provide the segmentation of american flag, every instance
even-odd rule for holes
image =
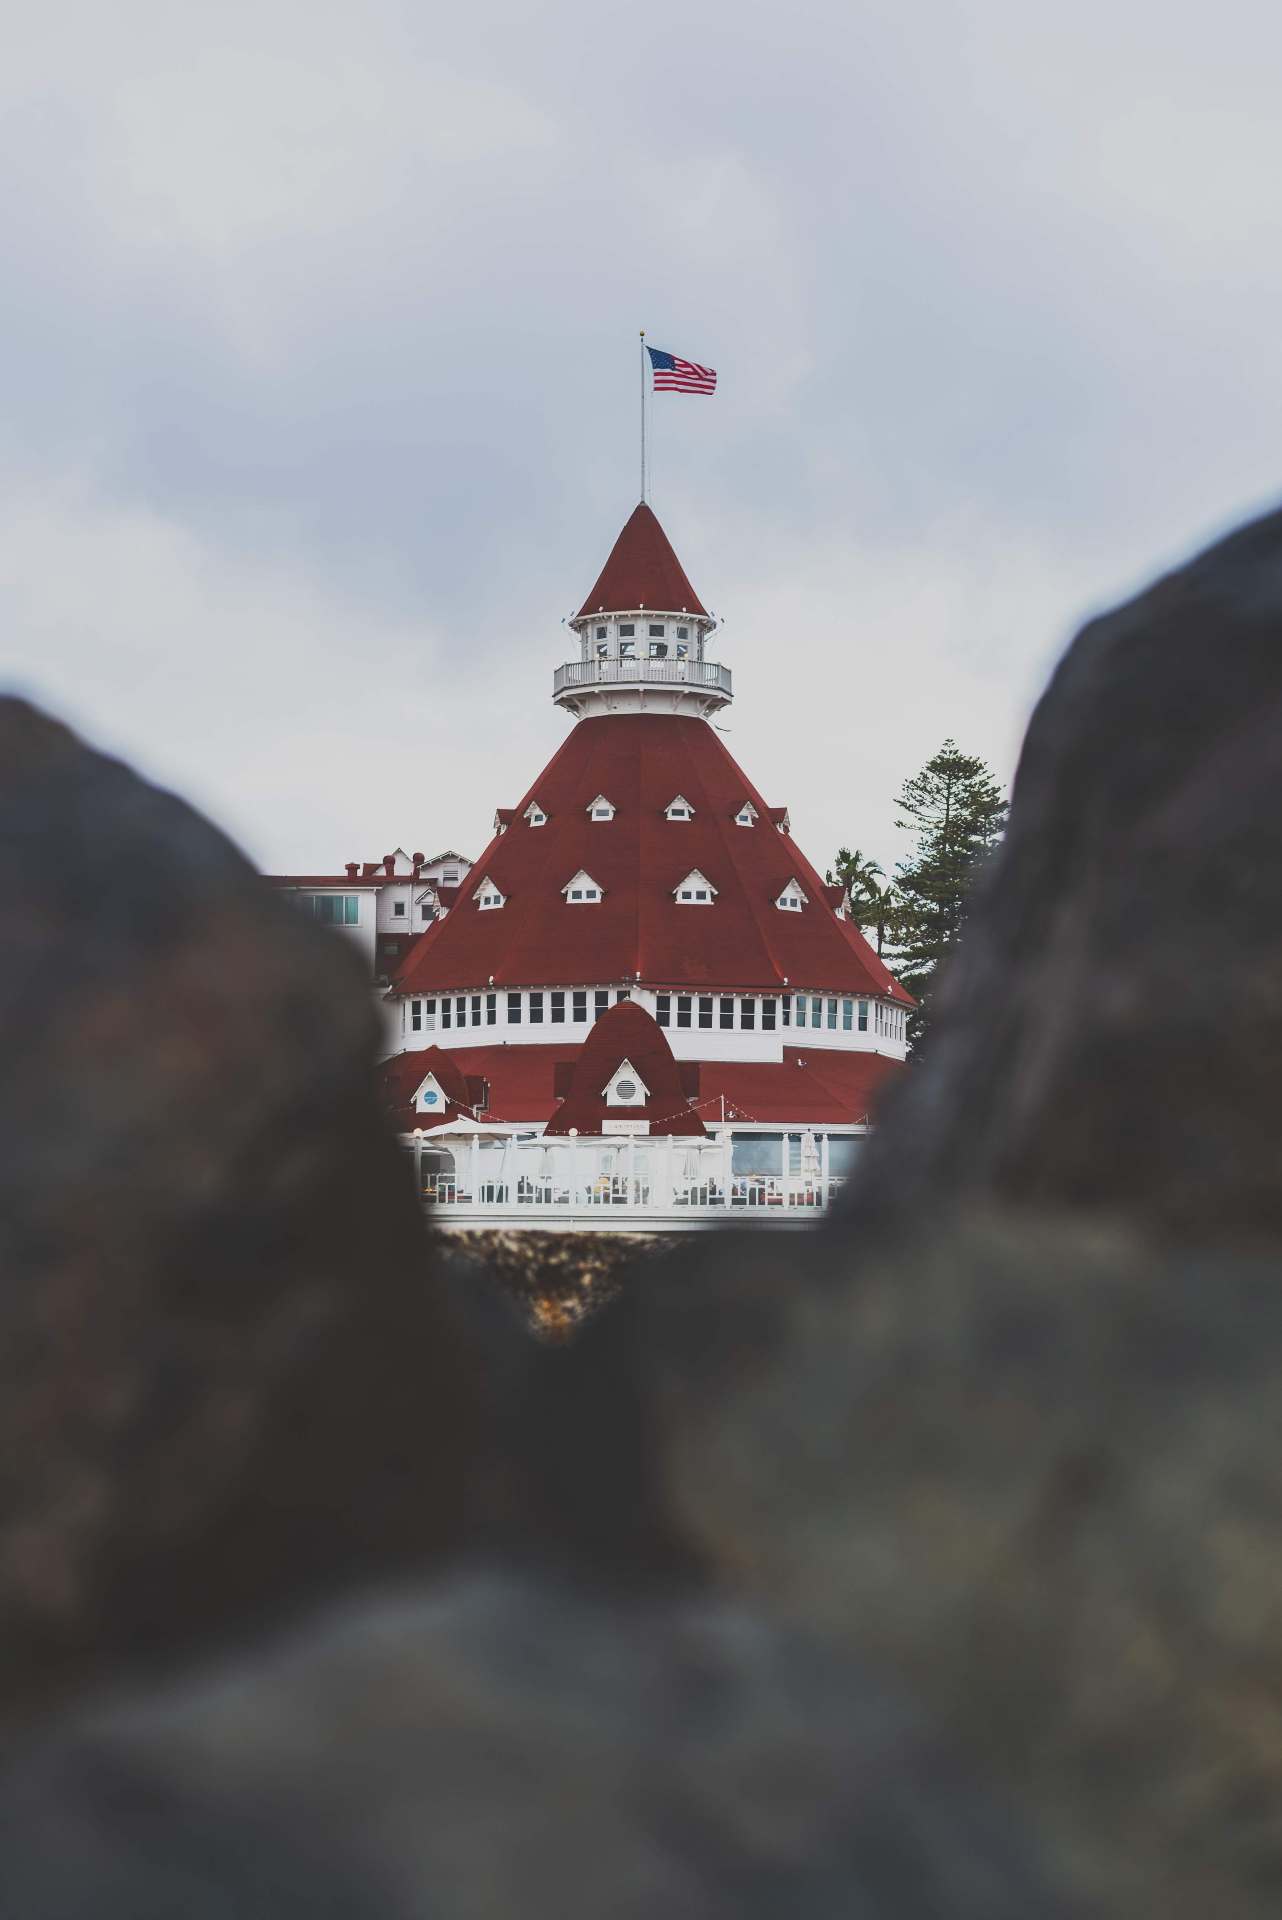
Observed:
[[[653,374],[653,390],[710,394],[715,391],[717,376],[715,370],[680,358],[668,352],[647,346],[646,350],[650,356]]]

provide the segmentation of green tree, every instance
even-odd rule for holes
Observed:
[[[839,848],[833,866],[825,875],[827,883],[844,885],[849,892],[851,917],[861,930],[874,932],[878,955],[882,952],[884,942],[893,929],[895,898],[893,883],[885,882],[884,870],[873,860],[865,858],[861,849],[844,847]]]
[[[1001,838],[1009,804],[983,760],[962,753],[950,738],[916,776],[906,782],[896,801],[902,815],[895,824],[917,833],[914,855],[897,865],[894,972],[920,1004],[909,1020],[909,1038],[918,1052],[929,1030],[932,997],[939,965],[962,936],[969,898],[979,867]]]

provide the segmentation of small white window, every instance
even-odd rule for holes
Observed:
[[[629,1061],[624,1058],[603,1090],[603,1097],[608,1107],[634,1107],[643,1105],[649,1096],[649,1090]]]
[[[606,796],[599,794],[591,803],[587,810],[591,819],[595,821],[608,821],[613,819],[616,809]]]
[[[524,816],[531,827],[540,827],[547,822],[548,817],[546,813],[537,802],[533,802],[526,808]]]
[[[603,889],[585,871],[581,870],[561,889],[570,904],[597,904],[603,899]]]
[[[687,821],[693,818],[694,810],[684,796],[677,794],[665,809],[665,817],[670,821]]]
[[[697,870],[693,870],[673,889],[674,895],[679,904],[713,904],[717,891],[709,880]]]
[[[476,897],[478,908],[482,910],[492,910],[500,908],[505,905],[505,897],[487,875],[478,889]]]

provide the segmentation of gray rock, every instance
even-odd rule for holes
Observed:
[[[20,1781],[0,1796],[0,1876],[5,1910],[32,1920],[236,1920],[259,1914],[278,1920],[497,1920],[517,1914],[546,1920],[765,1919],[803,1914],[817,1920],[1051,1920],[1063,1910],[1009,1813],[978,1791],[933,1737],[865,1672],[732,1606],[712,1602],[611,1607],[549,1584],[494,1575],[440,1584],[430,1599],[379,1606],[208,1677],[197,1687],[78,1724],[25,1754]]]
[[[355,956],[276,898],[225,838],[191,810],[18,701],[0,701],[0,1142],[0,1696],[6,1713],[29,1712],[106,1674],[180,1657],[336,1590],[456,1546],[463,1524],[476,1372],[441,1297],[427,1285],[423,1224],[396,1147],[377,1114],[369,1082],[376,1023]]]

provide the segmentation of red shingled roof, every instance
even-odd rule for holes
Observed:
[[[706,613],[656,516],[646,503],[637,506],[620,533],[598,579],[582,605],[579,618],[602,611],[609,613],[645,609],[670,612],[685,612],[706,617]]]
[[[913,1004],[850,921],[839,920],[826,897],[822,879],[791,839],[786,851],[767,819],[772,812],[706,722],[683,714],[627,713],[582,719],[521,801],[508,831],[492,840],[452,900],[453,910],[418,942],[395,976],[395,992],[417,994],[495,987],[643,983],[650,986],[776,992],[797,990],[892,997],[901,1005]],[[672,891],[696,867],[718,891],[709,906],[677,904]],[[561,889],[582,868],[605,890],[599,904],[572,904]],[[773,902],[794,873],[810,902],[801,912],[780,912]],[[481,911],[474,900],[487,874],[507,899],[502,909]],[[591,821],[585,811],[598,793],[605,793],[618,811],[609,822]],[[694,819],[668,822],[663,811],[678,792],[692,802]],[[544,826],[532,827],[522,812],[535,793],[550,817]],[[745,797],[763,816],[753,828],[734,824]]]
[[[676,1063],[681,1094],[666,1111],[680,1112],[687,1107],[709,1124],[720,1122],[724,1097],[726,1122],[749,1121],[791,1127],[860,1123],[874,1109],[881,1092],[906,1069],[898,1059],[873,1052],[849,1052],[785,1045],[782,1063],[709,1061]],[[467,1089],[467,1099],[479,1105],[482,1082],[489,1088],[484,1119],[511,1124],[537,1124],[549,1121],[558,1105],[556,1090],[557,1069],[574,1065],[575,1048],[562,1044],[481,1046],[403,1053],[383,1062],[379,1070],[384,1106],[398,1131],[408,1132],[440,1123],[410,1106],[413,1094],[440,1058],[450,1062]],[[652,1082],[639,1061],[633,1060],[647,1087]],[[600,1079],[604,1087],[616,1060]],[[459,1082],[452,1082],[456,1096],[461,1090]]]
[[[382,1106],[399,1132],[436,1126],[447,1120],[474,1119],[476,1110],[485,1106],[488,1090],[484,1073],[469,1072],[458,1051],[432,1046],[422,1050],[401,1053],[381,1063],[378,1076]],[[411,1103],[429,1074],[434,1075],[447,1103],[443,1112],[430,1114],[419,1113]]]
[[[547,1134],[601,1134],[605,1118],[648,1120],[654,1133],[703,1136],[705,1128],[691,1107],[683,1087],[681,1073],[665,1035],[648,1012],[634,1001],[622,1000],[606,1011],[593,1027],[580,1048],[568,1094],[547,1123]],[[603,1091],[625,1059],[648,1094],[643,1106],[613,1108],[606,1105]]]

